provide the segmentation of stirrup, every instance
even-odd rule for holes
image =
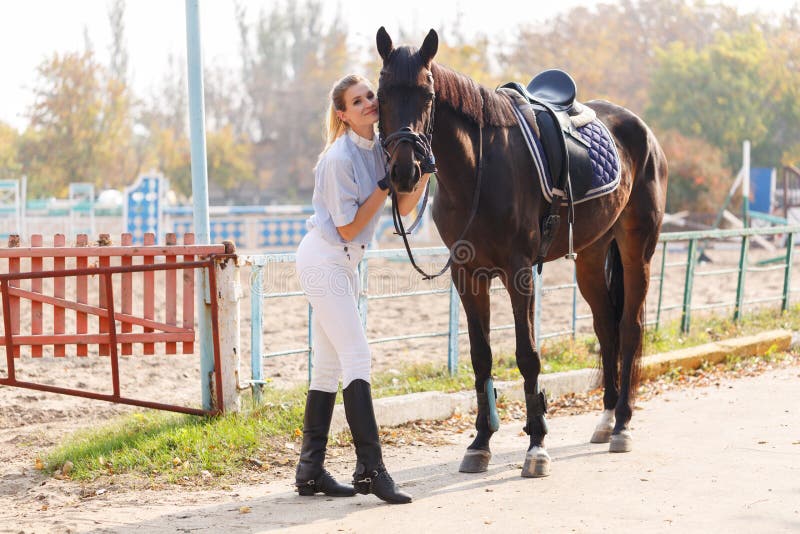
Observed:
[[[565,259],[575,261],[577,257],[577,253],[574,252],[573,241],[573,224],[570,220],[568,228],[569,228],[568,233],[568,252],[565,256],[564,255]]]

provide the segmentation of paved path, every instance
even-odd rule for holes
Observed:
[[[394,477],[416,498],[410,506],[386,506],[371,495],[344,499],[300,498],[291,493],[287,480],[268,485],[236,488],[235,493],[212,492],[194,494],[191,505],[174,496],[156,503],[96,502],[86,508],[60,514],[60,524],[81,531],[141,533],[164,532],[254,532],[284,529],[290,532],[368,532],[384,534],[392,532],[628,532],[800,532],[800,369],[792,367],[755,377],[722,382],[718,387],[676,390],[642,404],[634,419],[634,451],[627,454],[607,454],[605,445],[587,444],[597,415],[551,418],[548,444],[553,460],[551,477],[543,479],[523,479],[519,475],[527,437],[519,437],[519,424],[507,425],[492,439],[494,457],[488,473],[469,475],[456,473],[464,444],[396,449],[387,462]],[[339,468],[335,474],[347,478]]]

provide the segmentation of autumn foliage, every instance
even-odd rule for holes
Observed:
[[[796,8],[779,18],[758,14],[741,15],[732,7],[688,0],[620,0],[591,7],[575,7],[542,23],[518,25],[503,35],[465,34],[459,17],[439,28],[440,46],[436,60],[490,87],[512,80],[525,83],[543,68],[564,68],[577,80],[579,100],[605,99],[624,105],[645,119],[662,143],[670,166],[668,210],[717,211],[741,163],[741,142],[751,140],[753,166],[800,164],[800,10]],[[283,0],[253,13],[252,3],[237,2],[235,15],[240,34],[240,65],[205,65],[208,164],[212,203],[309,202],[313,185],[312,167],[323,142],[322,123],[330,85],[347,72],[358,72],[375,81],[380,67],[372,38],[355,44],[343,14],[323,21],[321,0]],[[22,133],[0,123],[0,178],[28,177],[29,196],[63,195],[70,181],[94,182],[98,187],[122,187],[150,168],[161,169],[179,193],[192,193],[184,59],[171,57],[163,80],[154,80],[151,95],[134,94],[130,87],[124,35],[124,0],[111,0],[109,11],[113,48],[109,64],[102,64],[92,50],[53,53],[38,65],[34,105],[27,111],[28,125]],[[397,43],[419,44],[427,29],[399,32]],[[373,33],[360,27],[355,35]]]
[[[713,212],[719,209],[730,187],[732,180],[731,172],[724,162],[724,154],[717,148],[702,139],[688,137],[675,130],[668,130],[659,135],[659,140],[668,160],[670,185],[667,197],[667,212],[674,212],[689,208],[695,211]]]

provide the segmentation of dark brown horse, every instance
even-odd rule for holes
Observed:
[[[442,238],[450,249],[466,245],[468,252],[455,259],[450,271],[466,313],[478,402],[477,433],[461,464],[462,472],[486,471],[490,457],[489,440],[496,427],[489,417],[493,391],[487,391],[486,383],[491,384],[492,356],[489,342],[491,278],[500,277],[510,295],[515,322],[517,364],[523,377],[530,441],[522,476],[549,475],[550,459],[544,447],[546,400],[537,383],[541,365],[533,339],[533,305],[532,270],[540,245],[540,222],[550,208],[538,185],[539,179],[508,99],[462,75],[432,61],[438,49],[438,35],[431,29],[419,50],[406,46],[396,48],[383,27],[377,33],[377,49],[383,61],[378,90],[381,132],[408,131],[419,134],[428,131],[432,122],[432,147],[438,168],[433,217]],[[648,126],[629,110],[602,100],[587,102],[613,136],[620,157],[621,176],[618,188],[612,193],[574,206],[574,245],[579,289],[591,308],[601,351],[605,410],[591,442],[610,442],[610,452],[623,452],[631,450],[630,422],[642,348],[644,304],[650,276],[650,265],[660,230],[666,200],[667,166],[663,152]],[[400,192],[412,190],[421,175],[412,143],[399,143],[388,162],[394,187]],[[544,261],[555,260],[568,252],[568,226],[562,223]],[[477,182],[481,182],[474,219],[464,234],[472,210]],[[566,220],[566,209],[561,207],[562,220]]]

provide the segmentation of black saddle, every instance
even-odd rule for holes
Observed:
[[[550,69],[542,72],[535,76],[529,83],[526,88],[529,100],[548,102],[555,111],[563,111],[570,112],[574,104],[577,90],[575,82],[569,74],[563,71],[556,69]]]
[[[506,83],[502,88],[511,89],[521,95],[531,104],[553,181],[555,188],[566,192],[570,187],[575,198],[581,198],[585,192],[576,189],[589,188],[592,174],[592,168],[588,151],[590,143],[577,131],[569,117],[578,113],[575,105],[577,89],[575,82],[569,74],[557,69],[542,71],[532,79],[526,87],[517,82]]]
[[[511,90],[522,96],[511,100],[525,99],[531,106],[535,119],[521,109],[529,122],[535,121],[546,157],[553,182],[552,197],[549,213],[540,220],[541,239],[536,260],[537,270],[541,274],[543,262],[560,224],[559,211],[562,201],[567,201],[570,224],[570,240],[568,257],[575,258],[572,248],[571,228],[573,212],[572,205],[576,192],[580,198],[589,188],[593,171],[589,154],[590,143],[584,139],[573,125],[570,116],[570,112],[575,112],[576,85],[573,79],[565,72],[553,69],[545,71],[534,77],[526,88],[515,82],[504,84],[501,89]]]

